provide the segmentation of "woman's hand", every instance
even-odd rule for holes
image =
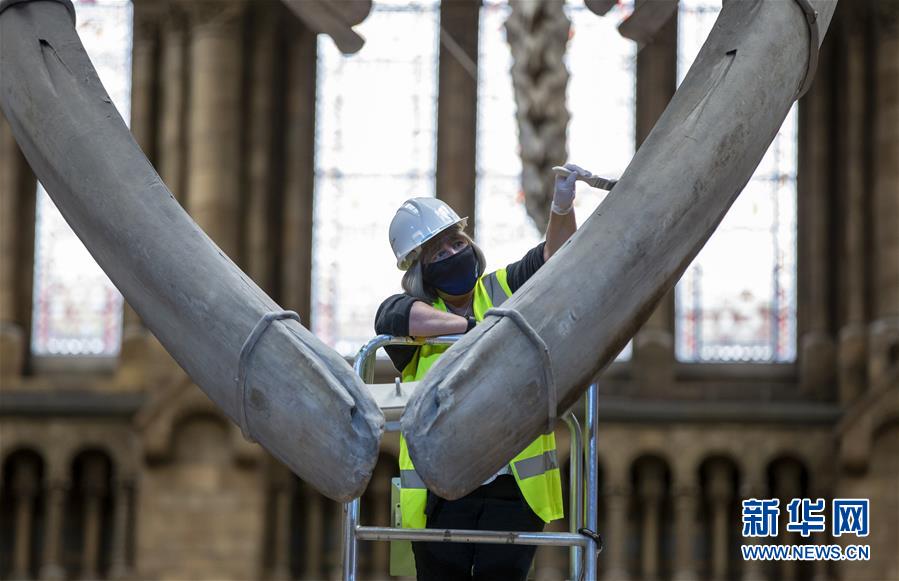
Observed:
[[[555,176],[555,185],[552,206],[552,213],[563,215],[567,214],[571,211],[575,197],[575,183],[578,177],[591,177],[592,173],[572,163],[566,163],[563,167],[571,171],[567,177]]]
[[[409,319],[409,332],[411,336],[420,337],[429,337],[445,335],[462,334],[466,333],[469,328],[469,322],[467,318],[437,309],[421,301],[416,301],[411,307]]]
[[[546,231],[544,251],[544,259],[548,260],[568,239],[576,231],[577,226],[573,203],[575,196],[575,182],[578,176],[589,177],[593,174],[574,164],[568,163],[563,166],[571,172],[567,177],[555,177],[555,187],[551,211]]]

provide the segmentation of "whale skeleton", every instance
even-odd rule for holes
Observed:
[[[176,201],[140,149],[106,93],[76,33],[73,6],[69,0],[1,0],[0,5],[0,102],[22,152],[60,211],[98,263],[149,328],[192,379],[242,430],[324,495],[345,502],[363,493],[376,463],[385,418],[367,389],[343,358],[311,334],[290,313],[286,313],[213,243]]]
[[[590,382],[624,346],[707,241],[756,168],[792,105],[807,89],[813,77],[820,44],[832,18],[837,0],[727,0],[699,55],[665,111],[611,193],[568,242],[525,285],[439,359],[413,393],[401,421],[415,468],[430,490],[447,499],[461,498],[498,470],[577,401]]]
[[[755,169],[794,100],[807,90],[814,73],[818,48],[833,15],[836,0],[743,0],[726,3],[700,54],[677,93],[613,191],[573,237],[524,287],[441,357],[415,391],[401,420],[416,468],[430,489],[447,498],[459,498],[490,476],[577,400],[588,384],[625,344],[705,243]],[[298,475],[334,500],[346,501],[364,492],[376,460],[384,418],[373,397],[341,357],[314,337],[239,270],[184,212],[142,153],[103,88],[75,32],[73,8],[69,0],[0,0],[0,103],[21,149],[58,208],[105,272],[178,363],[229,417]]]

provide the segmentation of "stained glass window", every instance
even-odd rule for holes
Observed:
[[[436,0],[405,2],[375,0],[371,14],[356,29],[367,41],[357,55],[343,56],[328,37],[319,35],[315,189],[312,329],[317,336],[346,356],[353,353],[373,335],[374,314],[382,299],[400,291],[401,272],[396,269],[387,234],[389,223],[400,204],[409,197],[435,195],[437,73],[439,30],[439,6]]]
[[[122,297],[93,259],[62,217],[41,185],[37,192],[33,330],[31,350],[37,356],[116,356],[120,348],[122,317]],[[132,5],[130,0],[74,1],[78,34],[114,104],[127,123],[130,118],[132,22]]]
[[[795,103],[757,170],[712,237],[687,270],[676,288],[676,352],[679,360],[694,362],[724,361],[773,362],[793,362],[796,352],[796,182],[797,160],[797,113]],[[682,80],[714,24],[721,6],[720,0],[681,0],[679,18],[678,77]]]
[[[479,244],[485,249],[489,269],[499,268],[520,258],[543,238],[526,212],[520,178],[522,172],[511,73],[512,58],[503,27],[511,9],[506,1],[484,1],[480,16],[478,103],[476,229]],[[602,18],[592,13],[580,2],[566,4],[566,12],[571,22],[571,31],[566,56],[566,65],[570,73],[567,102],[571,118],[568,131],[569,160],[600,175],[619,178],[634,154],[635,67],[636,45],[618,34],[617,26],[629,9],[630,3],[620,3]],[[575,207],[580,225],[595,210],[606,194],[578,182]],[[628,359],[631,347],[629,343],[618,359]]]

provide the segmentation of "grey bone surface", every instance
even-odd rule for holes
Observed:
[[[178,204],[141,151],[104,90],[73,26],[70,4],[59,0],[0,4],[0,102],[20,147],[62,214],[112,281],[185,371],[233,421],[238,419],[237,363],[243,342],[263,314],[281,308],[225,255]],[[344,502],[363,493],[376,461],[384,419],[373,398],[345,360],[293,320],[274,321],[258,342],[248,367],[247,412],[251,433],[267,450],[328,497]]]
[[[558,416],[573,405],[591,381],[623,347],[701,249],[753,173],[788,112],[804,78],[809,60],[809,26],[799,3],[785,0],[726,2],[714,28],[677,93],[614,189],[569,241],[502,307],[517,309],[548,345],[558,394]],[[401,421],[415,467],[430,489],[445,498],[456,499],[471,491],[524,448],[545,428],[547,409],[540,355],[513,320],[490,317],[462,338],[437,361],[415,390]],[[816,1],[818,38],[822,40],[837,2]]]

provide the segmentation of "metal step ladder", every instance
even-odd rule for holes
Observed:
[[[585,426],[586,442],[576,417],[570,409],[563,417],[570,433],[570,471],[569,532],[522,532],[444,529],[412,529],[366,526],[359,524],[361,499],[356,499],[343,505],[344,517],[342,531],[342,578],[346,581],[357,581],[358,541],[419,541],[564,546],[570,547],[569,568],[571,581],[595,581],[597,577],[597,558],[602,549],[602,539],[597,532],[598,469],[596,427],[597,419],[597,387],[595,383],[588,388],[586,395]],[[373,384],[377,349],[391,345],[419,346],[424,345],[450,345],[461,339],[463,335],[455,335],[425,338],[397,337],[380,334],[362,347],[354,359],[354,370],[367,385],[386,417],[385,431],[400,431],[400,417],[417,383],[400,383],[399,378],[393,384]]]

